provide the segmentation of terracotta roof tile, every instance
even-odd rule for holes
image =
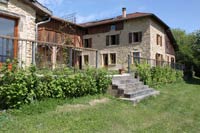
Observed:
[[[124,20],[132,19],[142,17],[149,16],[153,15],[151,13],[147,13],[135,12],[137,13],[127,14],[126,18],[123,18],[121,14],[121,16],[119,16],[112,18],[101,20],[89,22],[80,24],[81,26],[85,27],[89,27],[99,25],[110,23]]]

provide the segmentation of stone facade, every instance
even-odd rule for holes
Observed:
[[[8,16],[18,18],[18,37],[22,39],[26,39],[35,40],[35,29],[36,13],[35,9],[24,3],[20,0],[9,0],[8,3],[0,3],[0,13],[4,15],[4,16]],[[31,64],[32,58],[32,46],[31,42],[27,42],[27,45],[26,42],[19,42],[18,45],[18,58],[20,63],[24,62],[23,63],[24,66],[28,66]],[[21,63],[20,65],[22,65]]]
[[[173,58],[175,59],[175,52],[173,46],[170,41],[165,31],[163,26],[162,26],[158,23],[153,20],[151,20],[150,23],[150,39],[151,37],[150,42],[151,51],[150,58],[152,59],[156,59],[156,54],[160,54],[163,55],[163,60],[165,61],[172,62],[171,61],[171,58]],[[160,35],[162,38],[162,46],[158,45],[157,44],[157,35]],[[168,58],[169,56],[170,60],[168,61],[167,56]]]
[[[104,54],[108,54],[108,65],[109,69],[116,69],[123,68],[121,67],[127,68],[128,64],[128,54],[131,54],[133,57],[133,52],[138,52],[140,53],[140,57],[148,59],[156,59],[155,57],[156,53],[162,54],[164,58],[164,61],[167,61],[167,57],[172,58],[172,56],[175,60],[175,55],[173,47],[168,38],[166,34],[163,26],[152,19],[153,18],[147,17],[142,17],[144,18],[140,18],[124,21],[124,26],[122,30],[118,31],[114,31],[112,30],[108,32],[102,33],[92,34],[88,34],[83,36],[83,39],[87,39],[92,38],[92,48],[98,49],[99,51],[99,67],[103,67],[104,65]],[[114,35],[119,33],[120,37],[120,43],[121,44],[117,45],[106,46],[106,36],[109,35]],[[141,42],[129,43],[129,33],[131,32],[142,32],[142,40]],[[157,40],[157,34],[161,35],[163,39],[162,40],[162,48],[161,46],[157,46],[156,42]],[[116,64],[111,64],[110,54],[115,52],[116,56]],[[166,46],[167,42],[168,44],[168,49]],[[133,63],[133,58],[132,61]]]
[[[19,18],[18,31],[18,37],[21,38],[26,39],[30,39],[34,40],[35,38],[35,27],[36,15],[36,11],[31,7],[26,4],[25,4],[20,0],[8,0],[10,1],[6,4],[0,3],[0,13],[5,14],[3,15],[13,16]]]

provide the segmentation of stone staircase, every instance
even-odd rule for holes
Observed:
[[[137,103],[143,99],[147,98],[148,97],[157,95],[161,92],[155,90],[151,88],[148,88],[150,87],[146,85],[145,86],[143,82],[139,81],[139,79],[135,79],[134,77],[129,74],[125,74],[121,75],[114,75],[112,79],[112,90],[115,91],[115,95],[121,99],[124,100],[130,101],[134,103]]]

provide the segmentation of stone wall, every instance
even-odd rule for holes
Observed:
[[[35,40],[35,26],[36,16],[36,12],[33,8],[28,5],[24,4],[21,0],[9,0],[8,4],[0,3],[0,13],[5,15],[6,16],[11,16],[19,18],[18,25],[18,37],[24,39],[28,39]],[[31,64],[32,54],[32,45],[30,41],[27,45],[28,46],[24,46],[27,44],[23,43],[19,43],[18,45],[19,49],[18,48],[19,59],[25,63],[24,65],[27,66]],[[21,54],[23,55],[20,55]]]
[[[170,59],[173,57],[175,60],[175,52],[173,47],[164,29],[164,26],[163,26],[152,19],[151,18],[150,24],[151,22],[150,29],[150,34],[151,32],[150,37],[151,38],[150,41],[151,53],[150,58],[152,59],[156,59],[156,55],[157,53],[163,55],[163,60],[166,61],[167,61],[167,57],[170,57]],[[157,35],[160,35],[162,38],[162,46],[158,45],[157,44]],[[171,62],[171,60],[169,61]]]

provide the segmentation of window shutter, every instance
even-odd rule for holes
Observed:
[[[110,38],[108,34],[106,37],[106,46],[109,46],[110,44]]]
[[[129,33],[129,43],[132,43],[133,39],[132,36],[134,35],[131,33]]]
[[[120,42],[120,35],[118,33],[116,36],[116,44],[118,44],[119,46]]]
[[[88,41],[90,42],[88,42],[89,44],[89,48],[92,48],[92,39],[91,37]]]
[[[159,35],[157,33],[157,45],[159,45]]]
[[[139,32],[139,42],[142,42],[142,32]]]
[[[162,36],[160,36],[160,46],[162,46]]]

